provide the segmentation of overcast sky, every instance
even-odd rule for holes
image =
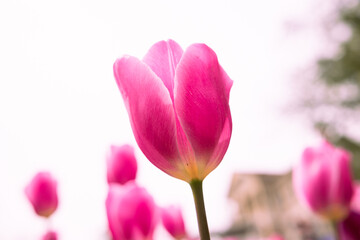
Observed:
[[[294,91],[292,82],[302,79],[293,79],[294,71],[314,60],[314,54],[321,44],[314,30],[307,28],[312,21],[314,8],[309,1],[284,0],[270,1],[211,1],[207,0],[159,1],[128,1],[114,0],[92,1],[70,0],[57,1],[41,0],[0,1],[0,213],[0,239],[29,240],[37,239],[43,232],[47,223],[35,215],[23,192],[23,188],[38,170],[50,170],[59,181],[60,206],[51,219],[52,227],[60,233],[61,239],[104,239],[107,227],[104,205],[107,189],[105,174],[105,155],[110,144],[130,143],[135,147],[139,163],[138,182],[145,186],[159,204],[180,204],[184,209],[186,224],[192,235],[197,233],[196,217],[191,192],[186,183],[168,176],[149,163],[135,143],[124,104],[113,77],[112,66],[115,59],[127,54],[142,58],[153,43],[160,40],[175,39],[185,50],[191,43],[204,42],[217,53],[220,63],[234,82],[230,97],[230,104],[233,120],[233,135],[228,151],[219,167],[207,177],[204,183],[205,199],[210,229],[214,231],[224,230],[230,224],[232,209],[226,198],[231,177],[234,172],[268,172],[277,173],[287,171],[298,158],[304,146],[316,143],[320,140],[304,122],[284,111]],[[295,19],[302,24],[294,26],[287,24]]]

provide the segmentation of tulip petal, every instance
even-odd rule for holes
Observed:
[[[119,88],[121,92],[128,111],[131,124],[136,140],[140,148],[148,159],[157,167],[171,175],[175,175],[171,171],[177,171],[175,164],[173,160],[180,158],[177,147],[176,136],[176,131],[175,116],[172,102],[168,91],[164,84],[156,74],[144,63],[134,57],[127,56],[117,60],[114,64],[114,74]]]
[[[167,88],[170,94],[171,99],[174,103],[174,79],[176,68],[182,56],[183,52],[182,48],[173,40],[166,41],[161,41],[153,45],[143,59],[143,62],[147,64],[153,71],[163,82]],[[180,178],[186,181],[189,181],[192,175],[197,175],[197,171],[189,167],[189,163],[195,158],[191,145],[188,140],[185,133],[181,126],[179,119],[175,115],[177,145],[180,156],[183,156],[177,160],[179,169],[183,176]]]
[[[351,209],[356,210],[354,211],[360,212],[360,184],[357,182],[354,187],[354,192],[353,196],[351,200]]]
[[[217,165],[221,160],[217,158],[223,156],[228,146],[231,133],[231,119],[229,107],[229,92],[232,85],[232,81],[226,74],[219,64],[216,54],[210,48],[203,44],[193,44],[184,53],[178,65],[175,75],[175,108],[183,129],[195,153],[196,160],[201,168],[201,160],[205,166],[209,164],[209,160],[216,162],[212,165]],[[222,136],[224,132],[227,136]],[[221,145],[219,141],[221,138]]]
[[[326,166],[327,162],[318,159],[322,159],[322,152],[317,149],[309,148],[304,150],[303,156],[302,172],[301,176],[306,176],[308,181],[301,180],[303,191],[308,203],[313,210],[318,210],[329,204],[329,195],[330,187],[329,185],[331,174]]]
[[[232,121],[230,113],[228,117],[225,121],[224,127],[219,139],[218,143],[212,155],[204,172],[205,176],[208,174],[218,166],[223,158],[228,148],[231,136],[232,130]]]
[[[153,45],[143,59],[143,62],[147,64],[157,76],[161,79],[168,90],[172,99],[174,98],[174,80],[175,70],[177,65],[180,60],[183,53],[182,49],[176,42],[172,40],[166,41],[161,41]]]
[[[354,185],[348,183],[352,183],[352,175],[350,167],[350,155],[342,149],[334,149],[333,151],[332,160],[333,164],[331,166],[337,174],[332,176],[333,177],[332,181],[338,182],[337,188],[332,188],[330,192],[330,197],[335,200],[338,204],[342,204],[350,205],[352,197],[354,193]]]

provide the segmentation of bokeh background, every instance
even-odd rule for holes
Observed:
[[[287,0],[265,1],[224,1],[113,0],[94,1],[70,0],[59,1],[37,0],[1,0],[0,6],[0,239],[39,239],[48,223],[35,215],[23,192],[24,186],[38,170],[50,170],[59,181],[60,206],[51,219],[51,227],[58,231],[61,239],[107,239],[107,225],[104,202],[107,192],[105,157],[110,144],[131,144],[136,147],[136,154],[139,161],[138,182],[147,188],[159,205],[178,204],[183,207],[186,225],[191,234],[197,235],[196,216],[190,189],[186,183],[168,176],[148,162],[137,146],[133,136],[125,107],[113,77],[112,66],[115,59],[125,54],[142,58],[153,43],[172,38],[184,48],[195,42],[204,42],[217,53],[220,63],[234,82],[230,97],[230,104],[233,120],[233,135],[228,151],[219,167],[207,177],[203,184],[210,231],[223,232],[231,226],[237,206],[227,198],[234,173],[255,173],[278,174],[287,173],[299,158],[304,147],[319,143],[324,136],[337,144],[352,150],[355,157],[359,156],[359,108],[360,100],[359,87],[360,31],[359,8],[355,1]],[[159,229],[159,236],[167,235]]]

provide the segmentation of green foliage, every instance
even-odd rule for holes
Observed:
[[[349,82],[354,84],[354,86],[359,88],[360,84],[360,3],[356,7],[342,11],[341,15],[341,19],[345,24],[351,28],[352,34],[348,41],[345,42],[340,45],[338,56],[332,59],[322,59],[318,62],[322,78],[330,85],[337,84],[341,84],[345,82]]]
[[[333,58],[322,59],[318,61],[318,67],[320,75],[320,81],[326,85],[329,92],[336,87],[346,86],[351,87],[354,91],[345,98],[332,98],[331,100],[323,98],[319,104],[329,104],[333,106],[350,112],[350,117],[355,118],[360,116],[360,2],[358,4],[350,8],[344,10],[340,10],[340,21],[346,25],[351,29],[351,35],[348,40],[340,44],[338,54]],[[356,179],[360,179],[360,142],[358,142],[360,135],[357,141],[348,136],[343,132],[339,131],[338,125],[344,125],[344,118],[347,117],[343,115],[333,118],[335,119],[332,123],[316,122],[314,123],[317,128],[321,125],[320,130],[328,140],[334,144],[350,151],[353,156],[353,172]],[[332,130],[331,134],[326,134],[327,128]],[[351,125],[346,127],[351,129]]]
[[[355,179],[360,179],[360,170],[359,172],[360,166],[360,144],[357,142],[345,136],[341,136],[341,137],[337,139],[332,143],[343,148],[351,152],[353,160],[352,163],[353,175]]]

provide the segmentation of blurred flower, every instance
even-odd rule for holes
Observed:
[[[182,214],[180,207],[172,205],[161,209],[161,217],[163,225],[168,232],[176,239],[182,239],[186,237],[187,235],[185,228],[185,226]]]
[[[58,238],[57,233],[54,231],[51,230],[49,231],[44,235],[43,234],[42,240],[57,240]]]
[[[242,238],[240,239],[249,240],[283,240],[283,238],[279,235],[272,235],[274,236],[266,237],[256,237],[246,238]],[[226,240],[235,240],[239,238],[231,238],[227,239],[226,237]]]
[[[354,192],[353,196],[351,200],[351,209],[355,211],[360,213],[360,183],[355,183]]]
[[[316,148],[307,148],[304,150],[300,164],[294,168],[293,175],[293,179],[295,191],[300,199],[308,205],[314,212],[323,216],[332,221],[338,222],[345,218],[349,211],[350,203],[353,193],[353,186],[350,165],[350,157],[348,153],[342,149],[336,148],[329,143],[325,142],[322,145]]]
[[[343,221],[338,224],[338,229],[340,237],[341,240],[356,240],[360,239],[360,187],[359,183],[355,183],[354,192],[351,202],[351,209],[349,214]]]
[[[56,180],[53,178],[49,172],[38,172],[31,181],[25,188],[25,193],[27,197],[33,206],[34,210],[39,216],[48,217],[56,210],[58,205],[57,184]]]
[[[338,225],[340,238],[342,240],[359,240],[360,238],[360,213],[354,212],[355,211],[350,211],[350,212],[346,219],[343,221]]]
[[[283,240],[283,238],[279,235],[275,235],[271,236],[265,239],[268,240]]]
[[[125,56],[117,60],[114,64],[114,74],[125,103],[136,140],[140,148],[148,159],[157,167],[172,176],[189,182],[194,179],[203,180],[210,172],[216,168],[221,161],[228,147],[232,130],[232,123],[229,105],[229,97],[232,81],[219,64],[215,52],[204,44],[193,44],[184,52],[175,41],[170,40],[158,42],[152,46],[142,61],[134,57]]]
[[[133,147],[129,145],[116,146],[112,145],[108,154],[107,159],[107,179],[108,183],[115,183],[124,184],[127,182],[136,178],[137,170],[137,160],[136,160]]]
[[[113,237],[113,240],[139,240],[152,239],[154,230],[157,223],[157,209],[154,201],[151,195],[147,192],[145,188],[138,186],[135,182],[131,181],[124,185],[110,184],[109,191],[106,201],[106,206],[109,228]]]

